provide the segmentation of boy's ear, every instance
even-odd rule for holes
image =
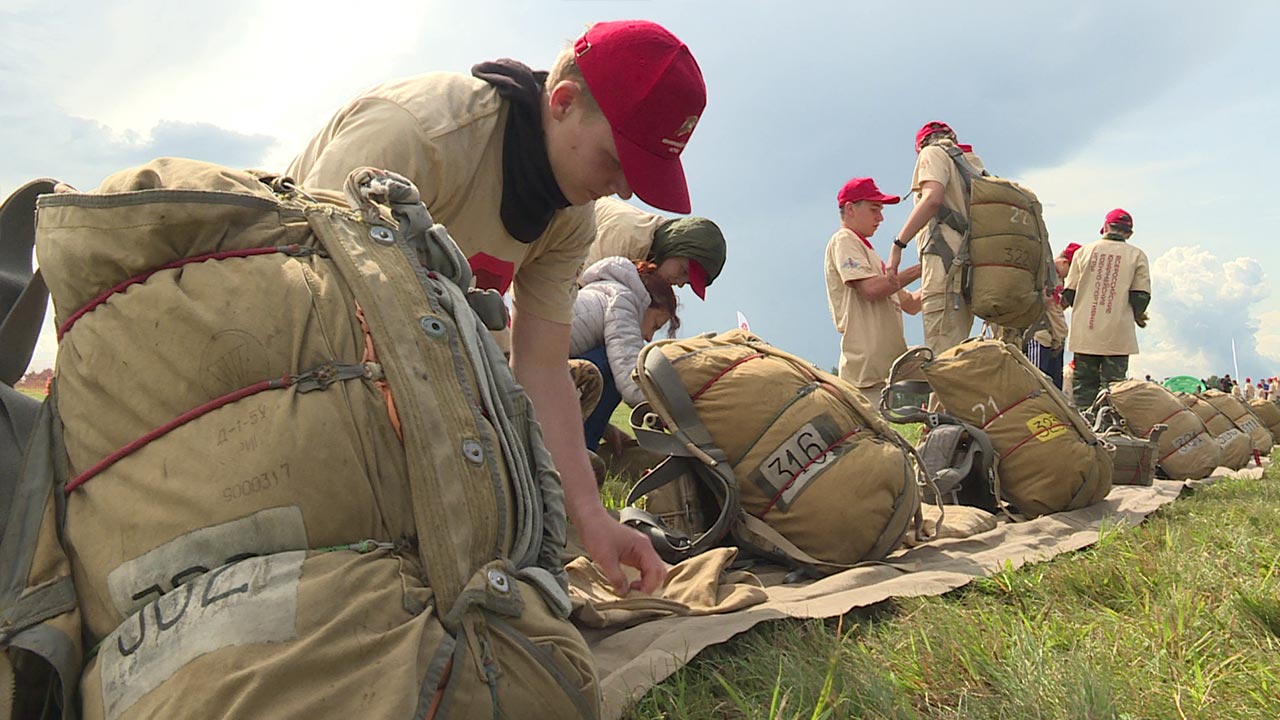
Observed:
[[[561,80],[549,91],[549,100],[552,117],[557,120],[563,119],[580,96],[581,90],[577,82],[570,80]]]

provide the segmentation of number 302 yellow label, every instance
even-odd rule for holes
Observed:
[[[1026,424],[1029,429],[1039,441],[1046,442],[1067,432],[1066,424],[1050,413],[1042,413],[1028,420]]]

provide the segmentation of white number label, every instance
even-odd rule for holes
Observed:
[[[830,465],[835,458],[835,454],[813,423],[807,423],[762,461],[759,471],[767,483],[776,491],[781,491],[776,507],[783,509],[794,499],[805,486]]]

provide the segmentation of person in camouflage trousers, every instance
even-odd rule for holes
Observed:
[[[1129,363],[1129,355],[1097,355],[1077,353],[1074,356],[1076,362],[1074,377],[1073,399],[1076,407],[1082,409],[1090,407],[1100,389],[1106,387],[1112,382],[1120,381],[1126,379]]]
[[[1100,239],[1076,251],[1067,274],[1062,293],[1062,305],[1072,310],[1067,346],[1075,356],[1074,402],[1081,410],[1090,407],[1099,391],[1113,382],[1126,379],[1130,355],[1138,354],[1137,328],[1146,328],[1147,309],[1151,299],[1151,283],[1149,262],[1145,252],[1128,242],[1133,232],[1133,218],[1127,211],[1117,208],[1106,215]]]

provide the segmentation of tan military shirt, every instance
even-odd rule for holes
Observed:
[[[825,274],[829,307],[836,329],[842,333],[842,355],[838,376],[857,387],[871,387],[886,380],[893,361],[906,351],[900,298],[905,291],[878,301],[866,301],[849,282],[885,275],[884,263],[869,243],[852,231],[843,227],[830,238],[825,255]]]
[[[618,256],[634,260],[646,260],[652,247],[654,234],[657,228],[665,219],[661,216],[646,212],[618,199],[607,197],[595,202],[596,237],[589,249],[584,265],[588,266],[605,257]]]
[[[1072,307],[1068,347],[1072,352],[1099,355],[1132,355],[1139,353],[1133,312],[1129,302],[1129,291],[1151,292],[1150,268],[1146,254],[1139,248],[1127,242],[1101,239],[1083,247],[1075,254],[1064,287],[1077,291]]]
[[[514,284],[513,303],[519,310],[563,325],[571,323],[577,276],[594,234],[594,217],[591,205],[570,208],[557,212],[546,231],[531,244],[521,243],[507,232],[500,218],[503,179],[502,152],[507,105],[487,82],[459,74],[435,73],[385,83],[370,90],[339,111],[291,164],[288,173],[304,186],[341,190],[350,170],[366,165],[398,172],[414,181],[434,219],[445,225],[471,263],[477,286],[505,291]]]
[[[921,197],[923,181],[938,181],[944,188],[943,205],[967,218],[967,200],[964,185],[954,162],[946,151],[945,146],[955,146],[950,140],[944,140],[939,143],[927,146],[919,153],[913,174],[911,188],[917,203]],[[945,278],[947,270],[939,256],[923,252],[929,232],[929,224],[915,235],[922,266],[921,288],[922,292],[922,310],[927,313],[942,308],[945,302]],[[959,232],[944,224],[941,229],[945,241],[954,252],[958,251],[963,237]],[[980,172],[984,167],[981,159],[975,153],[967,152],[964,157]]]

